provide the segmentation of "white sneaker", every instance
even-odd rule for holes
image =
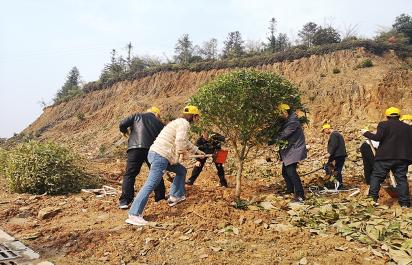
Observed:
[[[171,207],[172,207],[181,202],[186,200],[186,197],[184,196],[178,197],[170,196],[168,200],[167,201],[168,205]]]
[[[131,206],[128,204],[121,204],[120,206],[119,204],[119,209],[123,209],[124,210],[129,208]]]
[[[125,220],[125,222],[132,225],[141,226],[147,225],[149,222],[145,220],[144,219],[141,215],[137,216],[131,215],[129,215],[129,218]]]

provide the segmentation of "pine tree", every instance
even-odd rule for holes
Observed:
[[[245,54],[243,44],[244,42],[239,31],[234,31],[236,32],[230,32],[227,37],[227,38],[224,42],[225,47],[224,47],[223,51],[222,58],[238,58]]]
[[[191,42],[188,34],[184,34],[181,38],[179,38],[176,44],[175,49],[175,61],[180,64],[184,65],[190,63],[193,56],[193,46],[192,42]]]
[[[68,99],[74,96],[82,93],[82,91],[80,87],[81,79],[79,71],[77,67],[73,67],[70,71],[64,84],[62,87],[57,93],[54,99],[54,103]]]

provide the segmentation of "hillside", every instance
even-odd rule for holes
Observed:
[[[268,71],[283,75],[301,89],[303,101],[309,109],[309,118],[311,122],[308,128],[308,133],[319,127],[322,120],[329,119],[340,129],[351,127],[355,129],[362,128],[366,122],[376,122],[381,119],[383,110],[390,105],[400,106],[405,112],[412,112],[412,73],[409,66],[392,52],[379,56],[367,52],[361,48],[354,50],[344,50],[325,55],[316,55],[306,58],[256,67],[257,70]],[[32,133],[43,139],[57,140],[67,144],[90,157],[94,157],[103,152],[109,153],[123,141],[118,131],[118,124],[121,119],[137,111],[142,111],[151,105],[160,106],[164,117],[175,117],[187,99],[203,84],[218,75],[232,70],[230,68],[197,72],[184,71],[174,72],[162,72],[134,81],[121,82],[108,89],[96,91],[78,97],[68,102],[45,108],[43,114],[22,132],[27,134]],[[357,68],[357,66],[368,59],[372,60],[373,66],[366,68]],[[85,118],[81,120],[78,116],[83,114]]]
[[[385,264],[393,259],[399,264],[408,264],[412,252],[398,251],[399,247],[410,248],[412,217],[409,209],[402,209],[382,190],[381,207],[374,208],[364,199],[366,186],[363,182],[362,163],[357,149],[362,139],[357,132],[367,124],[376,123],[383,118],[383,110],[390,105],[400,106],[405,112],[412,112],[412,73],[409,65],[391,52],[378,56],[361,49],[337,51],[333,53],[257,67],[256,69],[281,74],[299,87],[302,93],[302,98],[309,110],[310,123],[304,130],[310,147],[309,157],[301,163],[298,170],[301,175],[307,198],[304,206],[293,207],[288,204],[290,197],[281,195],[284,187],[279,160],[266,161],[266,157],[275,157],[275,152],[268,150],[245,166],[241,197],[249,203],[245,211],[233,207],[234,189],[233,160],[230,156],[225,166],[229,188],[217,188],[218,179],[213,165],[208,163],[195,185],[187,188],[187,201],[172,208],[163,201],[157,205],[151,197],[144,214],[146,219],[152,222],[150,226],[136,227],[125,224],[127,213],[117,208],[118,196],[97,196],[85,192],[60,196],[18,194],[7,191],[5,179],[0,178],[0,222],[3,229],[40,254],[41,258],[60,264],[237,264],[278,264]],[[178,115],[185,102],[202,84],[231,69],[200,71],[161,72],[135,81],[117,83],[112,88],[92,92],[44,109],[43,114],[22,133],[66,144],[89,158],[87,167],[105,179],[107,184],[120,191],[125,167],[125,159],[116,159],[125,154],[126,144],[118,130],[119,121],[133,112],[142,111],[152,105],[160,106],[165,119]],[[353,190],[327,195],[315,195],[310,185],[322,185],[323,171],[303,176],[324,163],[326,138],[318,132],[323,119],[329,119],[345,136],[349,157],[345,164],[344,175],[345,187],[361,190],[354,197],[347,197]],[[147,169],[145,165],[136,182],[136,189],[141,186],[147,175]],[[42,219],[40,213],[51,208],[56,211],[57,215]],[[373,62],[373,67],[361,68],[357,66],[369,59]],[[184,161],[190,171],[193,161]],[[167,191],[171,184],[166,181]]]

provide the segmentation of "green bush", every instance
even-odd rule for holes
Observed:
[[[5,170],[5,166],[7,159],[7,157],[8,155],[6,150],[2,148],[0,148],[0,177],[4,176]]]
[[[82,160],[68,149],[51,142],[45,143],[41,143],[34,141],[30,141],[18,145],[13,149],[7,152],[7,157],[4,169],[5,174],[9,187],[12,191],[20,193],[41,194],[45,193],[54,195],[61,194],[66,194],[72,192],[78,192],[83,188],[96,186],[97,180],[86,173],[81,165]]]
[[[340,69],[336,68],[333,69],[333,74],[339,74],[341,72]]]
[[[80,121],[84,121],[85,119],[85,114],[82,112],[78,112],[77,115],[78,120]]]
[[[365,68],[372,67],[373,65],[373,63],[371,59],[366,59],[360,63],[357,67],[358,68]]]

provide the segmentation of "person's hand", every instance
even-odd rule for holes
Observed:
[[[126,138],[128,137],[128,133],[122,133],[122,136]]]
[[[201,166],[201,162],[200,161],[196,161],[195,166],[196,167],[200,167]]]
[[[365,129],[362,129],[360,130],[362,135],[363,135],[369,130]]]

